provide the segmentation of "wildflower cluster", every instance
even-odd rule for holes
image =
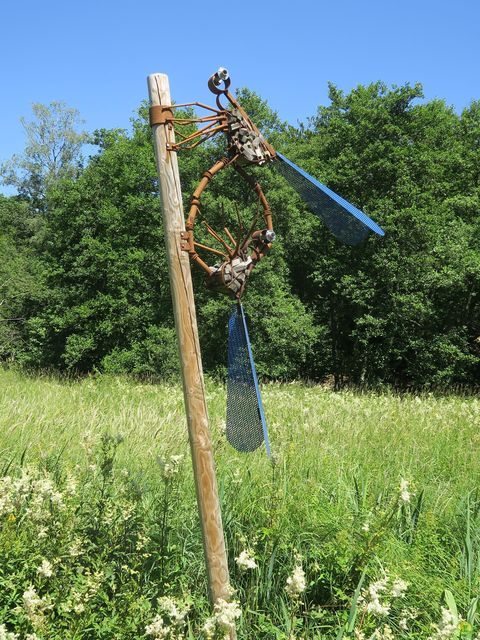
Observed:
[[[172,455],[166,460],[159,458],[157,460],[162,472],[162,476],[165,480],[169,480],[179,472],[181,463],[184,457],[183,455]]]
[[[145,629],[145,634],[155,640],[180,640],[185,637],[184,633],[187,615],[189,610],[188,606],[177,603],[173,598],[167,597],[158,598],[158,606],[160,613],[156,614],[153,620]]]
[[[66,599],[60,606],[61,610],[65,613],[73,612],[78,615],[84,612],[87,604],[98,592],[104,579],[104,575],[102,571],[93,572],[89,569],[86,569],[77,580],[75,585],[68,594]]]
[[[406,479],[402,478],[401,478],[399,490],[399,499],[401,503],[410,503],[412,495],[413,495],[409,487],[409,483]]]
[[[22,599],[23,611],[29,621],[34,628],[41,627],[43,623],[45,612],[52,608],[52,604],[50,603],[49,599],[40,597],[35,588],[31,585],[23,594]]]
[[[442,607],[441,612],[441,619],[438,625],[434,625],[434,634],[428,640],[447,640],[458,637],[460,629],[465,622],[462,618],[456,615],[448,608]]]
[[[6,627],[2,624],[0,626],[0,640],[17,640],[19,639],[19,635],[15,633],[7,631]]]
[[[374,630],[372,634],[367,636],[364,632],[355,630],[355,640],[394,640],[395,637],[391,628],[388,624],[384,624],[383,626]]]
[[[365,613],[369,613],[376,617],[382,617],[387,616],[390,612],[392,604],[392,600],[402,599],[407,591],[408,586],[407,582],[399,578],[392,580],[386,573],[382,578],[370,584],[367,588],[362,591],[359,602],[362,606]]]
[[[43,559],[41,564],[37,569],[37,574],[45,578],[50,578],[53,574],[53,569],[52,565],[48,560],[44,559]]]
[[[21,515],[25,515],[36,522],[50,518],[51,512],[48,507],[64,508],[63,494],[56,488],[53,480],[47,472],[42,472],[29,468],[24,468],[20,477],[15,479],[10,476],[5,476],[0,479],[0,516],[7,516],[12,521]]]
[[[214,605],[214,615],[208,619],[204,625],[203,631],[207,640],[228,640],[230,634],[235,628],[235,622],[241,615],[241,610],[237,602],[234,601],[228,602],[223,599],[219,598]]]
[[[258,565],[249,550],[243,550],[239,555],[239,556],[235,558],[236,563],[239,568],[244,571],[251,570],[258,568]]]
[[[8,632],[3,624],[1,624],[0,627],[0,640],[17,640],[19,636],[17,634],[10,632]]]
[[[285,590],[289,596],[293,599],[297,599],[304,592],[306,588],[306,583],[305,574],[301,564],[297,560],[297,564],[294,569],[292,574],[288,577],[286,583]]]

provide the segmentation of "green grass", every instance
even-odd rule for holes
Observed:
[[[445,588],[452,592],[463,619],[480,586],[480,501],[479,488],[480,400],[472,397],[335,392],[325,388],[298,384],[271,384],[262,388],[275,463],[269,461],[262,450],[249,455],[237,454],[224,439],[225,388],[209,381],[207,395],[232,580],[242,611],[238,638],[334,638],[354,631],[368,638],[387,624],[395,637],[428,638],[434,635],[433,623],[438,623]],[[0,539],[0,619],[12,633],[36,633],[39,638],[140,638],[155,615],[157,598],[165,594],[190,603],[189,637],[202,637],[199,629],[208,612],[201,542],[198,527],[181,389],[177,386],[141,384],[118,378],[88,378],[78,382],[45,377],[32,377],[10,370],[0,371],[0,466],[14,480],[23,468],[50,479],[64,496],[61,508],[45,498],[40,516],[29,506],[36,489],[3,512]],[[383,618],[368,609],[367,587],[386,574],[390,579],[381,596],[391,607]],[[288,597],[284,584],[298,561],[306,572],[306,589],[296,601]],[[21,596],[31,584],[47,604],[37,620],[27,610]],[[178,474],[168,480],[162,477],[161,460],[182,453],[185,457]],[[245,547],[251,550],[260,568],[242,573],[233,560]],[[393,598],[388,589],[397,577],[410,583],[404,598]],[[35,571],[45,557],[54,565],[53,576],[44,578]],[[411,502],[401,502],[400,480],[407,480]],[[357,603],[354,594],[361,578],[364,600]],[[73,556],[68,550],[80,540],[83,552]],[[66,489],[73,477],[78,487],[73,494]],[[463,623],[463,637],[471,637],[471,627]],[[48,535],[39,538],[39,526],[48,529]]]

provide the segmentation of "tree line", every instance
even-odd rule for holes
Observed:
[[[263,379],[333,380],[337,387],[346,384],[434,387],[457,384],[476,385],[480,380],[480,103],[476,100],[460,114],[440,100],[424,101],[420,84],[389,88],[379,82],[344,93],[331,84],[328,105],[319,107],[314,117],[296,127],[282,121],[264,100],[246,89],[239,91],[239,100],[275,148],[371,216],[387,231],[384,238],[371,237],[359,247],[342,246],[271,167],[253,169],[271,203],[277,237],[271,253],[253,272],[244,299],[258,371]],[[168,378],[177,372],[177,357],[155,166],[146,105],[141,106],[129,130],[103,129],[88,135],[81,131],[80,114],[60,103],[34,106],[34,119],[24,124],[28,139],[24,153],[1,166],[2,181],[15,187],[18,195],[0,197],[0,359],[26,367],[80,373],[96,371]],[[204,366],[211,375],[225,375],[227,324],[232,302],[205,289],[201,272],[193,271]],[[202,218],[215,227],[236,227],[238,213],[246,224],[258,206],[248,189],[227,170],[216,177],[203,198]],[[185,203],[203,173],[223,151],[221,139],[178,155]],[[86,161],[80,155],[86,141],[97,149]]]

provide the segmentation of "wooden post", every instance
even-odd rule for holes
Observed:
[[[159,178],[166,246],[174,313],[181,367],[191,453],[208,579],[210,599],[214,604],[218,598],[229,599],[229,579],[225,545],[208,421],[204,384],[189,257],[188,253],[180,248],[181,233],[185,228],[180,180],[176,153],[167,150],[167,144],[175,141],[172,124],[158,124],[153,127],[154,144]],[[168,76],[164,74],[152,74],[147,78],[151,106],[171,106]]]

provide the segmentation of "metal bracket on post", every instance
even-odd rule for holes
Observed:
[[[149,110],[149,122],[151,127],[160,124],[169,124],[173,123],[174,116],[171,106],[152,105]]]
[[[182,251],[190,252],[195,250],[194,249],[192,234],[190,231],[185,230],[180,232],[180,247]]]

